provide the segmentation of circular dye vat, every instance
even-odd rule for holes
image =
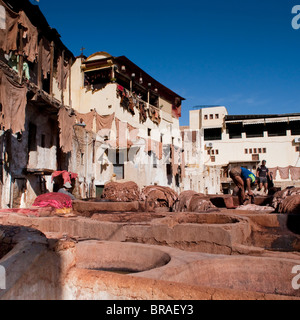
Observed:
[[[209,213],[179,213],[171,217],[172,220],[179,224],[184,224],[182,223],[189,224],[187,223],[198,224],[233,224],[238,223],[242,221],[245,221],[241,218],[236,216],[227,215],[223,214]]]
[[[300,290],[295,290],[292,285],[293,279],[296,275],[292,273],[293,268],[300,263],[300,261],[281,258],[240,256],[236,257],[232,256],[223,256],[217,257],[213,256],[209,256],[205,259],[199,259],[196,263],[190,264],[188,269],[183,267],[179,269],[166,271],[161,278],[166,280],[182,282],[193,285],[249,291],[271,294],[276,294],[300,297]]]
[[[112,242],[107,242],[92,240],[77,243],[76,248],[76,267],[84,269],[88,269],[115,272],[125,274],[146,271],[166,265],[171,259],[167,253],[155,248],[145,247],[142,245],[132,243]]]

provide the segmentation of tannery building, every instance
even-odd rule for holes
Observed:
[[[228,170],[235,165],[242,165],[254,170],[261,160],[266,160],[268,167],[272,170],[276,184],[283,187],[299,183],[299,158],[300,114],[229,116],[225,107],[202,108],[190,111],[190,127],[180,129],[179,122],[183,97],[166,87],[124,56],[115,57],[106,52],[97,52],[87,57],[82,54],[76,58],[61,41],[59,33],[49,25],[38,7],[28,1],[0,0],[0,130],[0,200],[2,208],[31,206],[37,195],[50,191],[57,191],[61,183],[60,174],[71,180],[76,198],[100,198],[105,184],[110,181],[134,181],[141,188],[154,184],[171,187],[174,191],[192,190],[203,193],[216,194],[230,191],[232,184],[228,176]]]
[[[193,136],[199,135],[199,144],[194,148],[202,154],[202,161],[205,165],[206,170],[219,170],[221,179],[219,183],[219,191],[226,192],[233,187],[232,181],[228,176],[228,170],[234,166],[242,166],[251,170],[256,174],[256,169],[262,160],[266,160],[267,166],[272,173],[275,185],[282,188],[289,186],[298,186],[300,182],[300,113],[275,115],[229,115],[225,107],[214,106],[216,107],[205,107],[190,111],[190,122],[189,131],[193,132]],[[199,172],[203,173],[203,167]],[[186,168],[187,172],[191,169]]]
[[[24,206],[30,204],[38,194],[48,191],[52,191],[54,186],[51,175],[54,171],[68,169],[67,158],[68,146],[65,137],[66,133],[63,128],[63,120],[67,114],[71,114],[70,103],[71,105],[70,80],[71,66],[74,58],[73,54],[64,46],[57,31],[50,27],[38,7],[33,5],[28,1],[0,1],[1,24],[0,33],[0,70],[1,92],[0,96],[1,110],[1,130],[0,139],[1,167],[0,171],[1,187],[1,204],[2,208]]]
[[[124,56],[115,58],[104,52],[96,53],[87,58],[82,56],[76,58],[63,44],[57,31],[51,28],[37,6],[28,1],[0,0],[1,27],[0,31],[1,121],[1,207],[20,207],[30,205],[36,196],[47,191],[56,191],[58,187],[54,178],[57,172],[65,172],[75,173],[77,179],[72,181],[76,196],[83,198],[100,196],[105,183],[113,179],[135,181],[141,187],[155,183],[179,189],[182,171],[180,167],[180,161],[182,152],[179,125],[182,97],[167,88],[149,75]]]
[[[105,52],[98,52],[88,57],[78,57],[72,67],[72,104],[76,112],[77,124],[83,126],[87,132],[93,132],[95,137],[83,144],[80,157],[84,158],[89,154],[93,154],[89,164],[87,159],[84,163],[89,166],[86,177],[95,187],[94,196],[101,194],[104,184],[112,179],[136,182],[140,187],[155,184],[172,187],[179,190],[181,178],[181,137],[179,125],[179,118],[181,114],[181,103],[183,98],[160,83],[124,56],[114,57]]]

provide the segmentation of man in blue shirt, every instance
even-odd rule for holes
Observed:
[[[249,170],[242,167],[236,167],[231,169],[229,174],[233,181],[239,189],[239,194],[238,192],[239,200],[239,201],[241,205],[245,202],[246,198],[245,190],[247,191],[249,196],[253,197],[253,193],[251,189],[251,187],[257,185],[257,177]]]

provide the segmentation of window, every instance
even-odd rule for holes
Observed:
[[[211,141],[218,140],[222,140],[222,130],[221,128],[218,128],[214,129],[204,129],[204,141]]]
[[[262,149],[260,148],[258,148],[258,152],[259,154],[262,153]]]
[[[253,153],[257,154],[257,148],[254,148],[253,151]]]
[[[116,176],[117,181],[118,180],[120,180],[124,179],[124,165],[125,164],[121,165],[114,164],[113,167],[113,171]]]
[[[219,150],[218,150],[215,151],[217,156],[219,154]]]
[[[216,161],[215,156],[211,156],[211,162],[215,162]]]
[[[278,136],[286,136],[287,132],[287,123],[269,123],[271,124],[267,124],[267,128],[268,134],[269,137]]]
[[[208,120],[208,115],[204,115],[204,120]]]
[[[290,123],[291,135],[300,135],[300,121],[291,121]]]
[[[300,152],[300,146],[297,146],[296,148],[296,152]]]
[[[257,154],[252,154],[252,160],[255,161],[259,161],[259,155]]]
[[[215,119],[219,119],[219,114],[215,114]]]
[[[117,163],[113,164],[113,171],[116,175],[116,179],[119,180],[124,179],[124,153],[120,152],[117,152],[116,155],[116,162]]]
[[[228,125],[227,126],[227,133],[229,134],[229,138],[232,139],[240,139],[242,138],[242,134],[243,128],[241,124],[230,124]]]
[[[245,154],[248,154],[248,149],[246,149],[244,150]]]
[[[210,119],[212,120],[214,118],[212,113],[211,115],[210,113]]]
[[[253,153],[251,148],[250,150],[249,148],[249,153],[252,154]]]
[[[263,153],[267,153],[267,149],[265,148],[263,148]]]
[[[264,136],[263,131],[264,133],[264,125],[262,124],[255,124],[253,125],[246,125],[245,128],[246,137],[249,138],[263,137]]]
[[[30,122],[29,124],[28,137],[28,151],[36,151],[37,149],[36,136],[37,126],[34,124]]]

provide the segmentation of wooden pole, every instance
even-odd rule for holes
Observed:
[[[23,57],[23,28],[20,28],[19,31],[19,40],[20,38],[19,47],[19,57],[18,68],[18,72],[20,79],[20,83],[22,82],[23,72],[23,64],[24,60]]]
[[[61,62],[61,67],[60,65],[61,71],[61,80],[60,78],[61,84],[61,102],[63,106],[64,104],[64,58],[65,50],[62,51]]]
[[[53,99],[53,78],[54,62],[54,42],[52,41],[50,45],[50,91],[49,93]]]
[[[42,53],[43,39],[40,39],[39,45],[38,62],[38,80],[37,78],[38,83],[37,84],[39,89],[42,89]]]

